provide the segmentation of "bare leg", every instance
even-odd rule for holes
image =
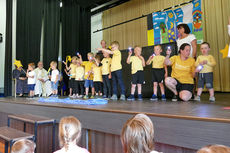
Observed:
[[[92,92],[92,96],[96,95],[95,94],[95,88],[93,87],[91,88]]]
[[[72,88],[69,88],[69,96],[72,96]]]
[[[202,88],[198,88],[197,91],[197,96],[201,96],[203,89]]]
[[[138,94],[141,95],[142,93],[142,84],[137,84],[138,90]]]
[[[131,89],[131,95],[134,95],[136,86],[136,84],[132,84]]]
[[[167,77],[165,80],[165,84],[167,87],[168,88],[176,95],[178,95],[178,93],[176,89],[176,87],[177,83],[175,79],[171,77]]]
[[[87,96],[88,96],[89,88],[90,87],[86,88],[86,92],[85,90]]]
[[[163,83],[159,83],[160,88],[162,96],[163,95],[165,95],[165,92]]]
[[[210,97],[214,97],[214,89],[212,88],[210,89],[209,90]]]
[[[159,83],[155,82],[153,84],[153,92],[156,96],[157,94],[157,88],[158,84]]]

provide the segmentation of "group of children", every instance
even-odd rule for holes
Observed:
[[[144,114],[138,114],[127,120],[122,129],[121,136],[121,140],[124,153],[161,153],[155,150],[154,143],[154,127],[152,122],[150,118]],[[78,147],[78,143],[81,137],[81,130],[82,128],[81,123],[75,116],[69,116],[61,118],[59,125],[59,143],[60,149],[53,153],[71,153],[75,152],[80,153],[88,153],[90,152],[86,149],[79,146]],[[12,147],[11,153],[34,153],[36,145],[32,140],[22,139],[15,142]],[[207,145],[196,152],[199,153],[230,153],[230,148],[226,146],[222,145]]]
[[[111,50],[103,48],[97,48],[97,50],[102,52],[104,57],[101,61],[99,54],[96,54],[95,58],[93,53],[87,53],[88,61],[83,61],[81,56],[78,52],[78,56],[72,57],[72,61],[69,67],[65,62],[66,68],[66,72],[70,78],[69,84],[70,90],[70,97],[75,98],[82,98],[86,99],[101,96],[114,100],[118,100],[118,85],[120,88],[120,100],[126,100],[125,93],[125,87],[122,74],[121,53],[119,50],[119,43],[115,41],[111,43]],[[128,57],[126,62],[131,65],[132,82],[131,89],[131,93],[127,100],[135,100],[135,90],[137,85],[138,95],[138,100],[142,100],[142,85],[144,82],[144,66],[152,64],[152,74],[153,90],[153,94],[150,100],[154,101],[158,100],[157,91],[159,85],[161,93],[161,100],[165,101],[166,100],[164,84],[164,80],[168,75],[167,67],[165,64],[165,56],[161,55],[162,51],[161,45],[155,45],[153,53],[145,63],[145,58],[141,55],[142,49],[138,46],[134,47],[134,56],[133,54],[133,50],[129,49]],[[200,97],[205,84],[207,89],[209,89],[210,97],[214,97],[213,82],[213,68],[216,64],[214,57],[211,55],[209,55],[210,47],[209,43],[204,42],[200,48],[202,55],[198,56],[195,66],[198,67],[203,66],[198,75],[198,86],[197,95],[194,100],[200,101]],[[91,87],[91,95],[89,98],[89,90]],[[112,76],[112,86],[110,80]],[[110,59],[110,53],[113,56]]]

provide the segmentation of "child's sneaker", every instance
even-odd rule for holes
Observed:
[[[129,101],[134,101],[135,100],[134,95],[131,94],[127,99]]]
[[[111,100],[118,100],[117,95],[113,94],[113,97],[112,95]]]
[[[105,95],[104,94],[102,98],[105,99],[108,97]]]
[[[84,99],[88,99],[89,97],[90,96],[86,95],[82,98]]]
[[[125,95],[122,94],[120,97],[120,100],[125,101],[126,99]]]
[[[174,95],[172,99],[173,103],[174,102],[178,101],[178,95]]]
[[[157,101],[158,99],[156,95],[154,94],[153,94],[150,100],[153,101]]]
[[[200,103],[201,98],[200,100],[200,96],[195,96],[194,100],[197,101],[199,101]]]
[[[140,93],[138,96],[138,100],[140,101],[144,100],[142,98],[142,95]]]
[[[162,101],[166,101],[166,96],[164,95],[162,95],[161,99]]]
[[[214,97],[210,97],[209,100],[211,102],[215,102],[215,97],[213,96]]]
[[[94,99],[95,98],[94,95],[91,95],[90,99]]]

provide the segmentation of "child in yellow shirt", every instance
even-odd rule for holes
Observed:
[[[134,56],[130,56],[132,55],[132,50],[129,51],[129,54],[127,60],[127,64],[133,63],[132,64],[131,68],[132,70],[132,80],[131,95],[126,99],[129,100],[135,100],[134,94],[135,92],[136,85],[137,83],[138,91],[138,100],[142,100],[142,85],[144,81],[144,76],[143,67],[145,67],[145,61],[143,57],[142,55],[141,57],[141,51],[142,51],[141,47],[135,47],[134,50]]]
[[[111,63],[112,83],[113,81],[113,96],[111,98],[112,100],[116,100],[118,99],[117,94],[118,96],[118,87],[117,83],[118,83],[121,89],[121,93],[120,100],[126,100],[125,93],[125,87],[122,74],[121,56],[121,53],[119,49],[119,42],[115,41],[111,43],[111,51],[103,48],[97,48],[98,51],[106,52],[113,55]]]
[[[158,84],[159,84],[162,96],[161,95],[161,100],[165,101],[166,99],[164,85],[163,86],[164,78],[168,77],[167,76],[167,67],[164,63],[165,57],[161,55],[162,49],[163,48],[159,45],[155,45],[157,46],[154,46],[154,54],[150,56],[146,63],[148,65],[150,65],[152,62],[152,71],[153,79],[152,77],[153,85],[153,94],[151,99],[149,100],[156,101],[158,100],[157,94]]]
[[[197,95],[194,100],[199,101],[200,101],[200,97],[202,93],[203,88],[205,83],[207,89],[209,90],[210,96],[209,100],[212,102],[215,102],[214,92],[213,85],[213,68],[216,64],[216,62],[213,56],[211,55],[209,55],[210,47],[209,43],[205,42],[204,41],[201,45],[200,49],[202,53],[202,55],[198,56],[197,60],[196,61],[195,66],[199,69],[198,80],[198,84]]]
[[[102,96],[102,80],[103,82],[102,77],[102,66],[101,62],[100,57],[99,55],[96,55],[94,59],[95,61],[95,65],[93,65],[93,73],[94,75],[93,82],[95,89],[95,93],[96,97],[101,96]]]
[[[84,87],[85,85],[85,96],[82,98],[87,99],[89,98],[88,93],[89,95],[89,87],[91,87],[92,94],[90,98],[94,98],[95,91],[93,81],[93,75],[92,70],[94,63],[94,59],[93,61],[94,55],[94,54],[90,52],[90,53],[87,54],[88,61],[83,61],[82,63],[82,58],[80,54],[78,55],[80,59],[81,63],[81,65],[85,67],[85,72],[84,76],[85,82]]]
[[[103,91],[104,93],[103,98],[111,98],[111,93],[112,95],[111,88],[110,80],[111,78],[111,59],[109,54],[105,52],[103,54],[104,57],[102,61],[101,60],[102,66],[102,70],[103,86]]]
[[[82,98],[84,94],[84,72],[85,74],[84,68],[85,67],[81,66],[81,62],[80,59],[78,59],[76,60],[77,64],[75,72],[75,81],[74,85],[75,93],[75,97],[72,98]]]

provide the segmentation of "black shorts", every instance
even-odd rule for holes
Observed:
[[[102,94],[102,91],[103,83],[98,81],[94,82],[93,82],[95,90],[96,93],[101,92]]]
[[[179,81],[175,79],[177,82],[176,88],[177,92],[179,92],[183,90],[186,90],[192,93],[193,93],[193,91],[194,85],[192,84],[183,84],[179,82]]]
[[[142,71],[138,71],[134,74],[132,74],[132,84],[143,84],[144,80],[144,72]]]
[[[75,78],[71,78],[69,81],[69,88],[74,88]]]
[[[213,72],[209,72],[211,73],[199,73],[198,76],[198,88],[204,88],[204,84],[205,84],[207,89],[212,89],[213,87]]]
[[[164,68],[156,69],[158,68],[152,68],[152,81],[155,82],[159,83],[163,83],[164,79],[165,72]]]

